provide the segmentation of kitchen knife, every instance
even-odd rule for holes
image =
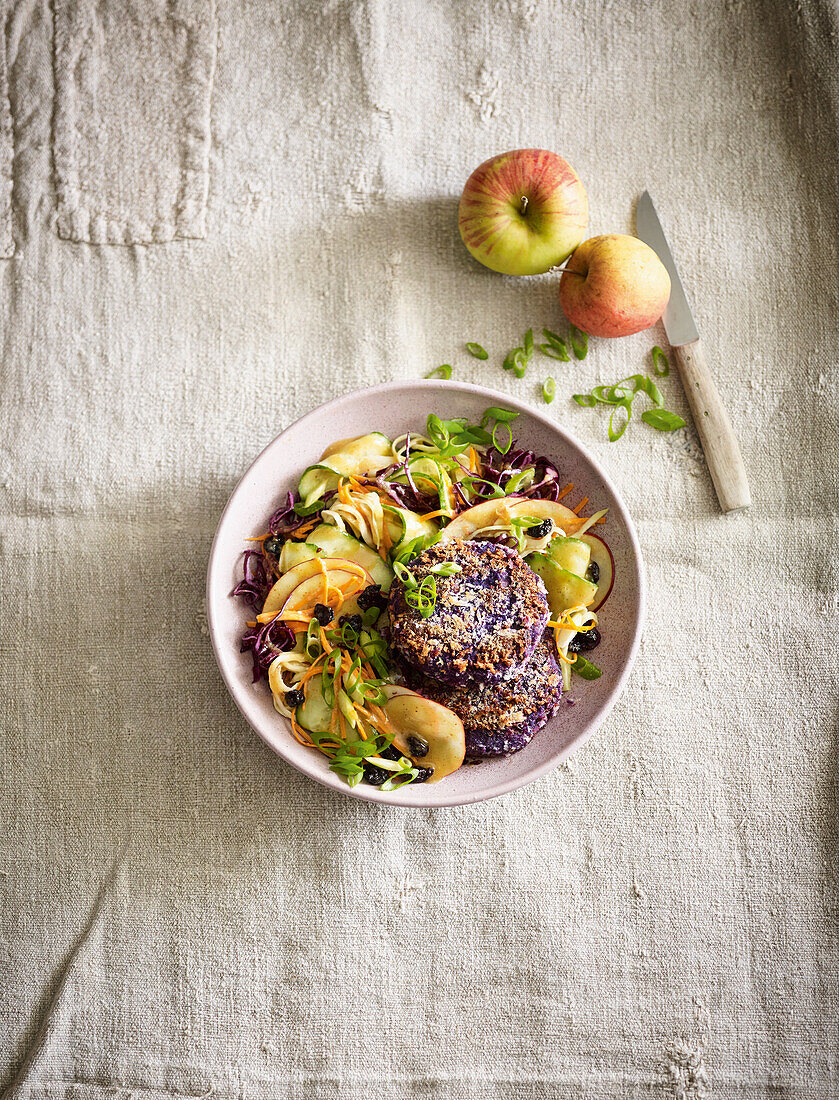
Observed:
[[[702,444],[711,476],[722,511],[727,512],[749,508],[751,501],[746,473],[736,437],[705,357],[697,329],[671,252],[649,193],[645,191],[639,200],[636,212],[638,236],[656,252],[667,270],[671,280],[671,295],[662,317],[668,340],[675,354],[683,384]]]

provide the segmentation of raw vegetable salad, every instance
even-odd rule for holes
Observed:
[[[425,434],[408,433],[393,440],[378,432],[335,442],[302,474],[297,491],[289,494],[244,554],[243,578],[233,591],[253,609],[240,646],[252,656],[254,682],[267,678],[275,709],[289,721],[295,739],[330,758],[330,768],[353,786],[365,781],[387,791],[415,782],[436,782],[455,771],[466,758],[463,721],[454,710],[406,687],[404,669],[389,644],[388,593],[393,583],[403,594],[405,606],[420,620],[434,619],[439,592],[462,566],[446,561],[424,569],[420,582],[411,567],[428,548],[458,540],[500,544],[516,552],[544,584],[550,616],[548,627],[566,692],[575,673],[594,680],[601,672],[585,655],[600,642],[596,611],[611,591],[615,565],[605,542],[590,529],[604,521],[605,510],[583,518],[586,496],[572,510],[563,503],[573,495],[573,484],[563,485],[555,462],[518,445],[512,433],[516,412],[492,406],[478,424],[428,415]]]

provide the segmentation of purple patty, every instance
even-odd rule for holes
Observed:
[[[549,615],[545,585],[515,551],[493,543],[456,540],[430,547],[410,563],[410,570],[418,582],[432,573],[434,567],[449,561],[458,564],[461,571],[450,576],[435,575],[436,597],[433,613],[425,619],[406,602],[405,584],[397,580],[391,585],[389,601],[390,641],[402,663],[411,670],[453,685],[474,681],[493,685],[517,673],[528,661],[543,634]]]
[[[545,635],[524,668],[516,675],[496,685],[470,683],[459,685],[446,684],[408,672],[408,680],[413,689],[455,711],[464,723],[467,759],[515,753],[525,747],[555,712],[562,694],[562,678],[552,638]]]

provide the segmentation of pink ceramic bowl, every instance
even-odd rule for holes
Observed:
[[[484,800],[516,789],[551,771],[590,736],[604,720],[625,685],[639,642],[644,614],[645,582],[640,550],[633,524],[614,486],[600,467],[574,439],[547,417],[502,394],[473,385],[441,381],[391,382],[338,398],[301,417],[265,448],[238,484],[222,516],[210,555],[207,585],[208,620],[213,647],[225,683],[246,720],[272,749],[290,764],[322,784],[353,797],[404,806],[452,806]],[[303,469],[316,461],[329,442],[377,430],[394,437],[409,429],[422,430],[429,411],[448,419],[463,416],[475,423],[490,404],[516,409],[515,436],[526,446],[555,460],[563,481],[573,481],[575,490],[564,503],[573,508],[583,495],[590,497],[585,513],[609,507],[607,523],[597,529],[607,540],[615,559],[615,586],[600,613],[603,640],[595,655],[604,675],[592,682],[575,676],[570,694],[576,705],[562,701],[557,714],[524,750],[512,756],[462,768],[437,784],[412,785],[389,794],[364,783],[352,788],[330,771],[325,756],[296,742],[285,719],[274,710],[266,681],[252,685],[251,655],[239,653],[239,641],[249,609],[230,594],[241,575],[241,556],[247,537],[260,533],[286,491],[295,488]]]

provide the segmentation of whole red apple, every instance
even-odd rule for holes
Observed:
[[[562,157],[542,149],[519,149],[486,160],[469,177],[463,191],[459,208],[459,228],[464,244],[475,258],[494,271],[514,275],[529,275],[542,273],[563,262],[582,240],[588,220],[588,202],[585,189],[578,175]]]
[[[629,335],[648,328],[660,318],[669,299],[671,286],[668,272],[653,249],[635,237],[619,234],[591,237],[578,247],[567,264],[560,281],[559,293],[561,306],[568,320],[579,329],[595,336],[614,337]]]

